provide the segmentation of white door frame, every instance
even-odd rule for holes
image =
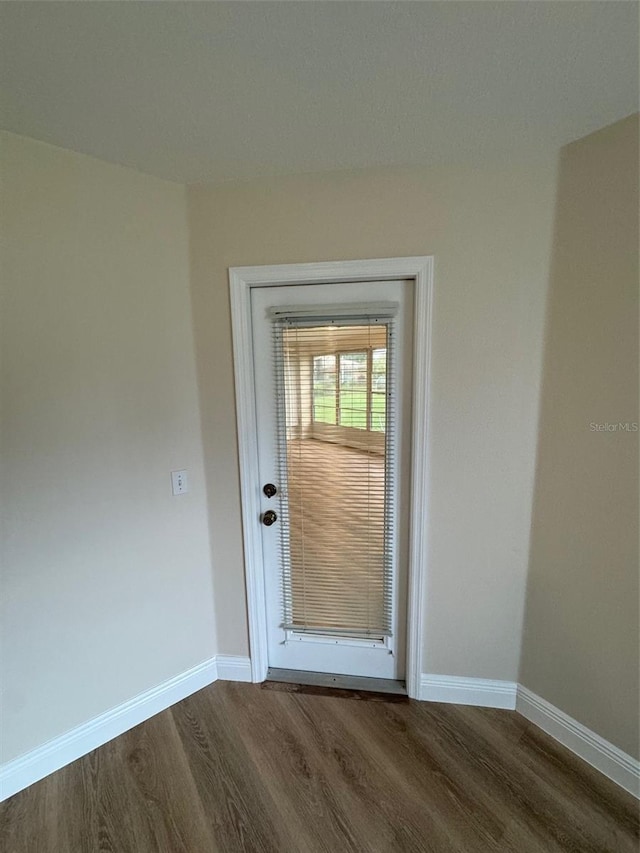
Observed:
[[[260,488],[257,443],[254,437],[257,433],[251,309],[251,289],[257,287],[305,284],[329,284],[354,281],[409,280],[414,281],[414,319],[412,389],[410,535],[408,585],[406,680],[408,696],[419,699],[422,668],[423,630],[427,565],[428,431],[429,372],[433,281],[433,256],[262,266],[236,267],[229,269],[234,361],[244,552],[252,680],[257,683],[266,680],[268,662],[266,602],[260,519]]]

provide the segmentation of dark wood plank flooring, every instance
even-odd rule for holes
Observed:
[[[122,853],[238,851],[312,852],[414,851],[439,853],[481,851],[611,853],[639,851],[638,804],[634,799],[513,712],[416,702],[397,703],[373,702],[264,690],[255,685],[217,682],[6,801],[0,808],[0,850],[4,853]]]

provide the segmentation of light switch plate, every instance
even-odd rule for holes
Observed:
[[[188,485],[187,470],[171,471],[172,489],[173,495],[180,495],[188,492]]]

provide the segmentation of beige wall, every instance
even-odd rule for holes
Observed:
[[[216,649],[206,509],[188,284],[188,244],[184,188],[30,140],[2,134],[3,305],[2,310],[2,496],[3,500],[2,655],[2,760],[8,760],[210,657]],[[191,492],[175,499],[170,493],[170,470],[189,468]]]
[[[589,423],[638,421],[637,123],[630,119],[567,147],[562,156],[554,234],[555,165],[551,162],[460,170],[382,169],[256,181],[188,190],[189,260],[185,188],[10,134],[2,134],[2,491],[3,507],[2,648],[2,761],[17,756],[216,653],[248,653],[227,268],[236,265],[433,254],[436,260],[432,368],[429,555],[424,668],[426,672],[515,680],[518,676],[527,568],[531,561],[521,679],[530,688],[624,749],[637,755],[638,670],[637,434],[593,432]],[[553,251],[537,473],[534,469],[545,305],[552,241]],[[177,499],[170,495],[169,471],[189,468],[191,492]],[[200,407],[196,383],[189,292],[190,259]],[[535,512],[529,541],[535,475]]]
[[[208,484],[219,651],[226,653],[248,653],[227,270],[228,266],[430,254],[436,255],[431,424],[430,518],[424,520],[429,539],[429,576],[426,609],[425,670],[434,673],[515,680],[518,672],[532,495],[543,321],[552,221],[555,168],[554,163],[469,170],[390,169],[284,178],[212,187],[192,187],[189,192],[192,286],[206,473]]]
[[[543,379],[529,578],[521,674],[523,684],[633,756],[638,756],[639,706],[638,432],[594,431],[590,426],[638,421],[638,116],[625,120],[565,147],[561,155]]]

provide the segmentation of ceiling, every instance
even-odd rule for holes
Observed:
[[[443,164],[488,157],[501,158],[551,150],[638,110],[638,4],[631,2],[305,2],[59,2],[0,2],[0,126],[7,130],[182,182],[223,181],[258,176],[398,164]]]

